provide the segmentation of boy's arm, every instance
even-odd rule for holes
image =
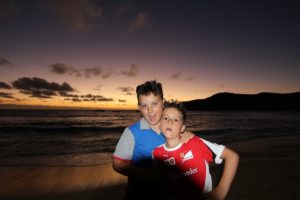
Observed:
[[[229,149],[230,148],[225,148],[222,153],[221,158],[222,160],[223,158],[225,162],[223,171],[222,176],[218,185],[209,193],[208,194],[209,199],[218,200],[223,200],[226,196],[227,195],[230,188],[232,182],[234,178],[238,166],[239,160],[239,155],[235,152]]]
[[[112,162],[113,169],[117,172],[123,175],[128,176],[134,177],[138,177],[142,176],[143,171],[144,170],[138,167],[137,167],[132,164],[132,158],[134,146],[135,141],[132,133],[130,129],[127,127],[122,134],[119,140],[114,153],[112,157],[113,161]]]
[[[113,163],[112,161],[113,168],[115,171],[125,176],[129,176],[141,179],[147,179],[147,170],[137,167],[133,165],[132,165],[130,161],[121,160],[119,159],[113,158]]]

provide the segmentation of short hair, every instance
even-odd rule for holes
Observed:
[[[186,109],[183,103],[176,100],[173,100],[169,101],[165,101],[164,104],[164,109],[167,108],[173,108],[177,109],[182,115],[183,121],[184,124],[186,121]]]
[[[148,94],[152,93],[156,96],[160,96],[163,101],[163,92],[161,83],[157,82],[155,81],[157,80],[151,80],[137,86],[136,91],[137,97],[139,100],[139,95],[150,95]]]

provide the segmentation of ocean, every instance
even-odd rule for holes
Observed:
[[[141,114],[136,111],[113,111],[91,110],[0,110],[0,166],[83,166],[103,164],[111,161],[111,155],[114,150],[118,140],[125,128],[141,118]],[[280,137],[292,135],[300,135],[300,112],[282,111],[192,111],[188,111],[187,116],[187,130],[209,141],[221,144],[225,144],[260,138],[267,137]]]

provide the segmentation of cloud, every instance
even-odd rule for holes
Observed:
[[[104,79],[108,78],[113,74],[111,73],[113,72],[109,71],[102,74],[104,75],[100,76]]]
[[[143,12],[139,12],[135,17],[129,24],[129,28],[128,26],[129,31],[135,31],[139,30],[147,25],[148,21],[149,21],[149,17],[147,13]]]
[[[137,65],[133,64],[132,65],[131,63],[130,68],[129,70],[125,70],[120,73],[124,75],[126,76],[133,77],[137,76],[138,69]]]
[[[32,97],[43,98],[51,98],[52,96],[56,96],[60,93],[65,93],[72,92],[76,91],[67,83],[57,84],[59,83],[51,82],[51,83],[46,80],[39,78],[32,78],[22,77],[24,78],[20,78],[12,83],[13,87],[20,90],[20,92],[24,94],[29,95]]]
[[[48,1],[44,4],[54,16],[56,21],[55,22],[70,31],[75,32],[87,31],[92,29],[98,26],[102,17],[103,11],[102,13],[102,8],[94,4],[93,0],[75,0],[77,1],[69,0],[51,0],[53,1]]]
[[[65,75],[65,74],[78,77],[84,77],[89,78],[93,76],[95,77],[100,76],[104,79],[108,78],[109,77],[112,75],[112,72],[110,71],[105,72],[101,67],[96,67],[86,68],[81,70],[74,67],[73,66],[62,63],[56,63],[49,66],[50,67],[50,71],[53,73],[61,75]]]
[[[177,72],[173,74],[169,77],[172,79],[179,79],[181,75],[181,72]]]
[[[30,97],[43,98],[52,98],[52,96],[57,96],[57,93],[55,91],[47,90],[35,89],[30,90],[32,91],[22,90],[20,92],[27,95],[30,95]]]
[[[97,95],[87,94],[88,95],[75,96],[74,94],[73,98],[65,98],[65,100],[67,100],[75,102],[83,102],[81,101],[90,102],[101,102],[114,101],[114,99],[112,98],[108,98],[101,95]],[[70,97],[72,97],[71,95]]]
[[[84,74],[86,78],[90,78],[92,76],[99,76],[102,72],[102,68],[100,67],[95,67],[93,68],[88,68],[84,69]]]
[[[111,98],[107,98],[101,95],[95,95],[90,94],[86,95],[80,97],[83,98],[84,101],[95,101],[99,102],[106,101],[113,101],[113,99]]]
[[[82,72],[81,74],[80,70],[74,68],[73,66],[67,65],[63,63],[56,63],[51,65],[50,66],[50,71],[57,74],[64,75],[62,74],[75,75],[76,77],[80,77],[82,76]]]
[[[66,97],[79,98],[79,95],[74,94],[70,94],[66,92],[62,91],[60,92],[58,92],[60,96]]]
[[[101,88],[104,86],[99,84],[96,88],[92,89],[96,91],[101,91]]]
[[[1,66],[6,67],[11,67],[14,65],[6,59],[1,57],[0,58],[0,68]]]
[[[133,94],[134,88],[130,87],[118,87],[117,90],[119,90],[127,95],[133,95],[134,93]]]
[[[69,99],[67,98],[63,100],[69,100],[70,102],[70,100],[74,102],[80,102],[82,101],[78,98],[73,98]]]
[[[8,93],[0,92],[0,97],[7,98],[13,98],[14,100],[14,97],[10,94],[12,93]]]
[[[190,81],[194,79],[194,77],[192,76],[190,76],[186,78],[185,81]]]
[[[128,101],[126,100],[118,99],[120,100],[117,100],[121,103],[124,103]]]
[[[0,82],[0,89],[12,89],[12,87],[11,86],[4,82]]]

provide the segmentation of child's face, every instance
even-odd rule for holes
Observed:
[[[166,139],[173,139],[179,137],[180,137],[180,133],[184,131],[185,127],[185,126],[183,123],[182,115],[180,111],[175,108],[166,108],[163,110],[162,117],[160,123],[160,128]]]
[[[150,95],[139,95],[139,100],[138,98],[139,104],[139,109],[142,115],[151,126],[154,126],[159,124],[161,116],[162,116],[163,104],[163,102],[160,96],[158,95],[156,96],[152,93],[148,94]]]

